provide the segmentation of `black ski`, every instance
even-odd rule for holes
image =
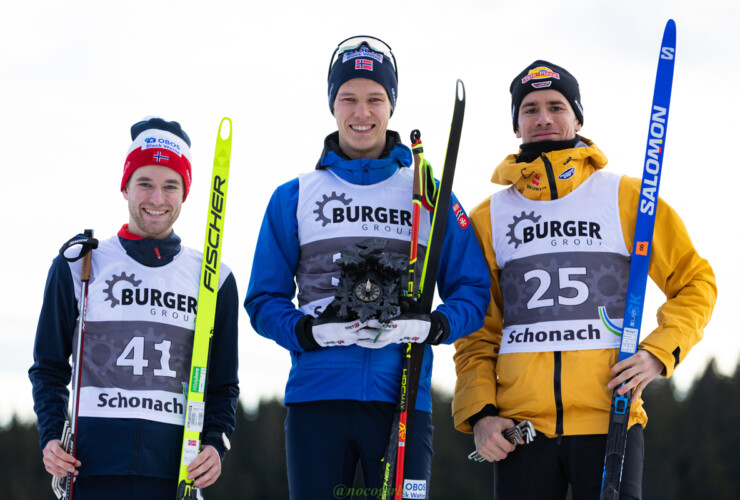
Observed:
[[[437,276],[450,204],[453,183],[464,117],[465,101],[465,91],[463,81],[458,79],[456,85],[456,96],[446,155],[435,205],[432,226],[426,250],[420,285],[421,295],[419,302],[423,312],[431,313]],[[414,410],[424,352],[425,344],[413,343],[410,347],[410,352],[404,351],[404,357],[409,356],[409,368],[400,390],[399,405],[395,413],[389,441],[383,461],[383,469],[382,486],[379,497],[384,500],[392,498],[401,499],[404,485],[392,487],[395,474],[399,437],[399,431],[409,434]],[[399,429],[401,413],[405,410],[407,414],[406,429]]]

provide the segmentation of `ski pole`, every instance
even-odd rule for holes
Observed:
[[[407,408],[407,385],[410,362],[411,343],[407,343],[404,350],[402,365],[401,385],[399,395],[399,402],[395,412],[389,440],[383,460],[383,470],[382,485],[379,498],[386,499],[391,497],[390,486],[395,467],[395,476],[393,497],[402,489],[399,485],[399,480],[402,486],[406,436]],[[419,130],[414,129],[411,133],[412,148],[414,165],[412,204],[412,224],[410,246],[409,273],[407,289],[403,294],[416,300],[418,295],[418,275],[416,271],[418,252],[418,236],[422,199],[422,190],[420,169],[424,163],[423,158],[423,147],[421,143]]]
[[[409,278],[407,296],[413,300],[417,300],[419,287],[416,270],[418,251],[418,237],[420,217],[422,202],[422,177],[421,173],[424,163],[420,131],[416,129],[411,132],[412,149],[414,161],[412,230],[410,247]],[[408,384],[412,347],[412,343],[407,343],[404,351],[401,384],[401,392],[399,398],[399,416],[394,489],[394,499],[401,499],[403,488],[408,409]]]
[[[418,276],[416,272],[416,268],[418,253],[418,242],[419,224],[422,202],[422,181],[423,177],[420,171],[424,164],[423,152],[423,148],[420,131],[416,129],[411,132],[412,149],[414,165],[413,186],[412,229],[410,247],[409,274],[409,280],[406,295],[417,301],[418,287]]]
[[[73,362],[73,379],[71,411],[69,420],[65,421],[65,427],[62,439],[63,446],[72,457],[76,459],[76,442],[78,434],[78,417],[81,377],[82,373],[81,366],[83,360],[84,348],[85,320],[86,316],[88,288],[91,272],[91,266],[92,250],[97,248],[98,241],[93,238],[94,230],[86,229],[83,234],[75,237],[65,243],[59,251],[63,258],[69,262],[74,262],[82,258],[80,278],[81,284],[77,327],[75,337],[76,345]],[[72,500],[74,478],[70,471],[65,478],[53,478],[52,483],[52,488],[57,497],[66,500]],[[80,252],[75,256],[68,255],[70,249],[80,245]]]

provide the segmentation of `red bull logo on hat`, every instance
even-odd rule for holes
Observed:
[[[526,76],[522,78],[521,83],[524,84],[533,79],[540,79],[551,78],[560,79],[559,73],[555,72],[549,68],[544,66],[541,66],[531,69]]]

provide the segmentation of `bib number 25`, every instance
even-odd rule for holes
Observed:
[[[575,296],[571,293],[566,296],[559,293],[555,298],[543,298],[553,285],[551,276],[548,271],[541,269],[535,269],[524,274],[525,282],[535,279],[539,282],[537,289],[527,303],[528,309],[533,309],[545,307],[551,307],[555,305],[555,299],[559,305],[568,306],[574,306],[582,304],[588,300],[589,294],[588,286],[584,282],[574,278],[578,276],[584,276],[588,273],[585,267],[558,268],[558,278],[557,289],[560,293],[565,290],[572,289],[576,291]]]

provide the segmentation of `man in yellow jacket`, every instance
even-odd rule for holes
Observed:
[[[509,155],[495,170],[491,182],[509,187],[494,194],[471,211],[471,221],[489,266],[492,298],[482,329],[457,341],[455,358],[457,379],[453,408],[456,429],[474,434],[476,450],[488,461],[496,461],[496,499],[564,499],[570,483],[574,499],[598,499],[613,388],[626,381],[620,393],[633,389],[621,498],[641,498],[643,443],[642,431],[647,419],[640,393],[657,375],[669,376],[701,338],[716,301],[716,283],[710,264],[698,255],[678,214],[659,199],[649,274],[668,298],[658,311],[658,327],[643,337],[636,354],[616,365],[641,180],[603,171],[608,159],[593,142],[579,135],[584,119],[577,80],[563,68],[539,59],[522,71],[511,84],[513,127],[522,144],[518,154]],[[523,419],[531,421],[538,434],[533,443],[515,447],[501,433]]]

